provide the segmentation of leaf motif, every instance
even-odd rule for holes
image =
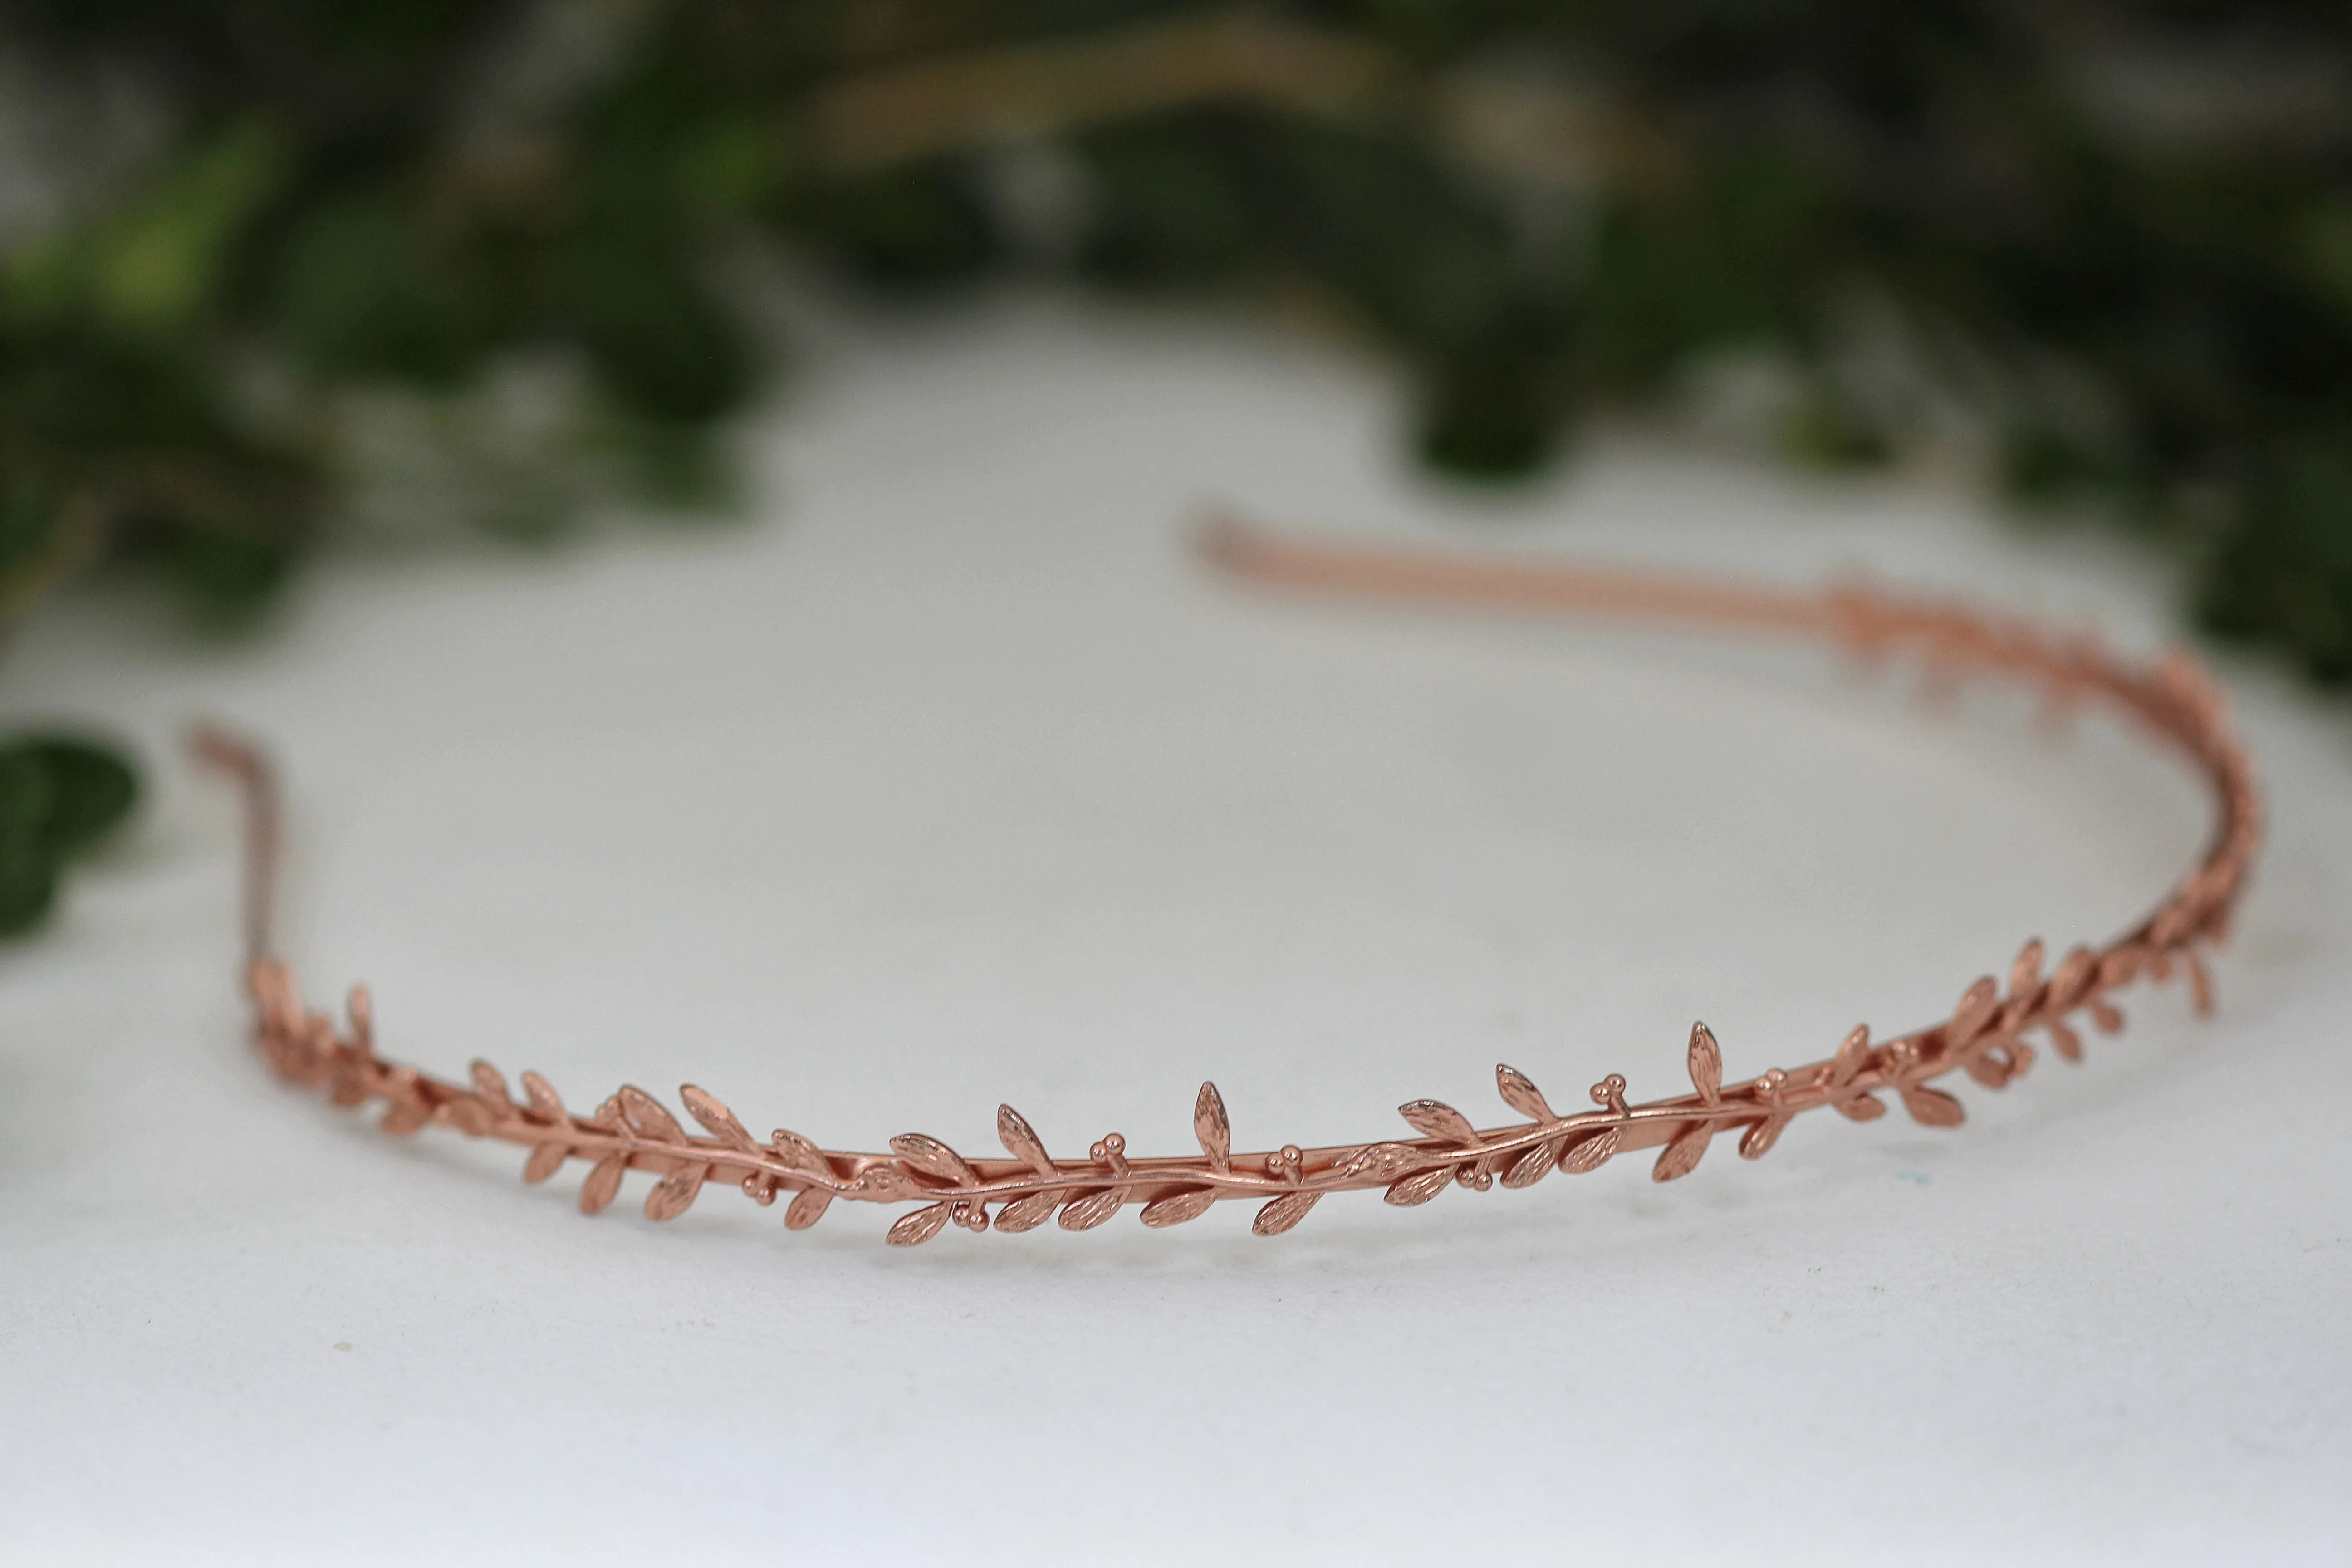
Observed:
[[[2043,1025],[2057,1053],[2069,1063],[2078,1063],[2084,1059],[2084,1050],[2080,1036],[2064,1023],[2053,1017]]]
[[[1557,1119],[1539,1089],[1527,1076],[1507,1064],[1496,1064],[1496,1072],[1500,1097],[1514,1110],[1538,1122],[1549,1122]]]
[[[961,1157],[940,1141],[919,1133],[905,1133],[890,1138],[892,1150],[909,1165],[928,1174],[964,1186],[977,1184],[977,1176]]]
[[[1196,1100],[1193,1121],[1197,1138],[1213,1168],[1221,1173],[1230,1173],[1230,1125],[1226,1109],[1221,1096],[1213,1082],[1203,1081]]]
[[[1835,1109],[1849,1119],[1859,1122],[1875,1120],[1885,1112],[1885,1105],[1873,1094],[1861,1093],[1835,1102]]]
[[[617,1193],[625,1165],[625,1157],[617,1153],[607,1155],[598,1161],[583,1182],[579,1197],[579,1207],[583,1214],[592,1215],[598,1213],[611,1203]]]
[[[1126,1193],[1124,1188],[1112,1187],[1097,1190],[1073,1199],[1063,1206],[1057,1220],[1063,1228],[1075,1231],[1090,1229],[1104,1224],[1116,1215],[1124,1203]]]
[[[2181,954],[2188,975],[2192,1008],[2199,1016],[2209,1016],[2214,1009],[2214,994],[2210,974],[2200,955],[2193,949],[2182,948]]]
[[[1688,1174],[1700,1162],[1711,1140],[1713,1128],[1711,1123],[1702,1121],[1692,1124],[1675,1136],[1662,1152],[1653,1169],[1653,1179],[1659,1182],[1671,1181]]]
[[[1687,1051],[1687,1067],[1694,1086],[1703,1102],[1710,1106],[1719,1103],[1722,1077],[1722,1060],[1719,1046],[1706,1024],[1694,1023]]]
[[[895,1247],[914,1247],[929,1241],[942,1229],[950,1216],[952,1204],[942,1201],[902,1216],[890,1226],[886,1237],[888,1244]]]
[[[1042,1175],[1051,1176],[1056,1173],[1055,1165],[1031,1125],[1010,1104],[1001,1104],[997,1115],[997,1131],[1000,1141],[1006,1150]]]
[[[995,1228],[1003,1232],[1018,1234],[1036,1228],[1051,1217],[1063,1194],[1059,1191],[1047,1190],[1031,1194],[1003,1205],[995,1217]]]
[[[1192,1220],[1207,1211],[1216,1200],[1216,1190],[1207,1187],[1194,1187],[1166,1194],[1145,1205],[1140,1216],[1143,1224],[1155,1228],[1166,1227]]]
[[[1866,1064],[1870,1051],[1868,1026],[1861,1025],[1853,1029],[1841,1044],[1835,1055],[1830,1081],[1833,1085],[1842,1085],[1851,1080]]]
[[[733,1147],[747,1151],[754,1150],[759,1146],[727,1106],[697,1086],[687,1084],[680,1087],[680,1100],[697,1121],[715,1137]]]
[[[1621,1139],[1620,1129],[1610,1127],[1576,1142],[1565,1149],[1559,1160],[1559,1169],[1570,1174],[1588,1173],[1606,1163],[1617,1151]]]
[[[558,1126],[569,1126],[570,1119],[558,1095],[547,1079],[535,1071],[526,1071],[521,1076],[521,1081],[530,1108],[541,1117]]]
[[[531,1151],[523,1171],[523,1178],[527,1184],[538,1184],[550,1178],[566,1163],[569,1152],[565,1145],[558,1142],[547,1142],[536,1145]]]
[[[504,1078],[496,1068],[486,1060],[477,1059],[470,1064],[469,1076],[475,1093],[497,1111],[503,1112],[512,1108],[512,1100]]]
[[[1252,1231],[1258,1236],[1272,1236],[1281,1234],[1296,1226],[1320,1198],[1320,1191],[1303,1190],[1284,1194],[1270,1201],[1259,1210],[1253,1222]]]
[[[623,1117],[641,1136],[661,1142],[684,1142],[686,1135],[675,1118],[653,1098],[635,1087],[625,1085],[618,1090],[617,1097]]]
[[[803,1230],[814,1226],[826,1211],[835,1195],[829,1188],[811,1186],[800,1190],[787,1207],[784,1223],[788,1230]]]
[[[792,1169],[830,1180],[833,1173],[816,1144],[800,1134],[782,1129],[776,1129],[772,1133],[771,1145],[779,1156]]]
[[[2009,994],[2012,1002],[2029,998],[2040,985],[2045,950],[2042,942],[2038,938],[2030,940],[2025,943],[2013,962],[2009,977]]]
[[[1970,1054],[1962,1063],[1963,1068],[1973,1079],[1984,1087],[1994,1089],[2004,1089],[2013,1073],[2013,1065],[2007,1053],[1996,1045],[1981,1048]]]
[[[1906,1108],[1915,1121],[1924,1125],[1941,1127],[1955,1127],[1961,1124],[1965,1117],[1965,1109],[1960,1101],[1944,1091],[1922,1085],[1907,1085],[1901,1088],[1900,1094]]]
[[[2053,1009],[2063,1012],[2077,1005],[2095,977],[2097,963],[2095,956],[2087,947],[2077,945],[2063,960],[2049,984],[2049,1001]]]
[[[1972,984],[1962,995],[1945,1031],[1947,1044],[1955,1048],[1963,1048],[1974,1041],[1991,1021],[1999,1005],[1999,988],[1992,977],[1984,975]]]
[[[709,1173],[709,1164],[687,1161],[677,1165],[656,1183],[646,1197],[644,1211],[649,1220],[667,1221],[680,1215],[692,1205]]]
[[[1443,1102],[1433,1100],[1417,1100],[1400,1106],[1399,1112],[1415,1130],[1429,1137],[1471,1148],[1481,1147],[1480,1140],[1474,1127],[1459,1111]]]
[[[1506,1188],[1524,1188],[1540,1181],[1555,1165],[1562,1152],[1564,1141],[1555,1141],[1538,1145],[1519,1154],[1501,1178]]]
[[[442,1113],[447,1121],[467,1135],[481,1136],[488,1134],[499,1122],[498,1113],[478,1098],[469,1095],[457,1098],[444,1104]]]
[[[1426,1157],[1423,1152],[1404,1144],[1391,1142],[1372,1145],[1356,1151],[1330,1173],[1334,1179],[1344,1181],[1363,1177],[1386,1182],[1422,1164]]]
[[[1384,1195],[1384,1202],[1396,1206],[1415,1206],[1429,1202],[1454,1181],[1454,1169],[1450,1166],[1439,1166],[1397,1182],[1388,1188]]]
[[[430,1112],[421,1104],[412,1101],[403,1101],[394,1104],[383,1118],[380,1124],[383,1131],[397,1136],[412,1134],[425,1126],[430,1120]]]
[[[1790,1119],[1786,1114],[1768,1117],[1751,1125],[1742,1136],[1738,1145],[1738,1152],[1742,1157],[1750,1160],[1759,1160],[1773,1147]]]
[[[2118,1033],[2124,1028],[2126,1021],[2124,1014],[2103,997],[2095,996],[2088,1002],[2094,1023],[2101,1032],[2111,1035]]]

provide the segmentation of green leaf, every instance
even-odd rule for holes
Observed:
[[[289,161],[284,138],[263,121],[248,121],[214,138],[164,174],[91,242],[91,288],[101,311],[119,322],[141,329],[173,329],[185,324],[215,300],[231,247],[257,213],[280,185]]]
[[[44,735],[11,742],[7,751],[25,750],[47,775],[48,794],[47,810],[40,830],[42,848],[53,858],[63,859],[83,853],[106,839],[129,818],[139,798],[139,779],[131,763],[117,751],[85,740],[61,735]]]

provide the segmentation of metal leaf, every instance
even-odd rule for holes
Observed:
[[[1282,1234],[1297,1226],[1320,1198],[1319,1191],[1306,1190],[1287,1194],[1271,1200],[1259,1210],[1253,1222],[1252,1229],[1255,1235],[1267,1236]]]
[[[977,1177],[966,1162],[954,1151],[939,1141],[920,1133],[905,1133],[890,1138],[892,1150],[909,1165],[928,1174],[965,1186],[976,1184]]]
[[[2027,998],[2039,987],[2045,950],[2039,938],[2027,941],[2013,962],[2009,977],[2009,994],[2012,1002]]]
[[[713,1135],[733,1147],[749,1152],[759,1146],[727,1106],[697,1086],[686,1083],[679,1089],[681,1100],[696,1121]]]
[[[818,1146],[803,1136],[784,1129],[776,1129],[772,1132],[771,1147],[792,1169],[830,1179],[832,1173]]]
[[[1075,1231],[1090,1229],[1104,1224],[1118,1213],[1126,1196],[1124,1188],[1112,1187],[1094,1191],[1073,1199],[1063,1206],[1057,1220],[1063,1228]]]
[[[1927,1086],[1911,1085],[1903,1087],[1900,1091],[1905,1107],[1916,1121],[1925,1125],[1939,1127],[1954,1127],[1961,1124],[1966,1115],[1962,1102],[1948,1093]]]
[[[1557,1119],[1541,1092],[1532,1080],[1514,1068],[1505,1064],[1497,1064],[1496,1070],[1498,1090],[1502,1099],[1516,1110],[1538,1122],[1548,1122]]]
[[[1140,1216],[1146,1226],[1160,1228],[1184,1223],[1198,1217],[1211,1207],[1216,1200],[1216,1190],[1207,1187],[1195,1187],[1166,1194],[1145,1205]]]
[[[1031,1194],[1003,1205],[995,1216],[994,1225],[999,1231],[1018,1234],[1036,1228],[1051,1217],[1063,1194],[1059,1191],[1047,1190]]]
[[[1333,1179],[1344,1181],[1364,1177],[1385,1182],[1421,1165],[1426,1158],[1424,1152],[1404,1144],[1390,1142],[1371,1145],[1356,1151],[1332,1171]]]
[[[618,1190],[625,1165],[625,1157],[617,1153],[605,1156],[598,1161],[583,1182],[579,1197],[579,1207],[583,1214],[593,1215],[601,1211],[612,1202]]]
[[[1226,1109],[1220,1094],[1213,1082],[1203,1081],[1197,1096],[1193,1121],[1197,1138],[1213,1168],[1222,1173],[1230,1172],[1230,1125]]]
[[[1999,987],[1992,977],[1984,975],[1969,985],[1957,1005],[1952,1017],[1946,1026],[1945,1037],[1948,1045],[1957,1049],[1965,1047],[1978,1037],[1991,1021],[1999,1006]]]
[[[1454,1181],[1454,1169],[1450,1166],[1440,1166],[1402,1180],[1390,1186],[1384,1194],[1384,1202],[1396,1206],[1415,1206],[1429,1202]]]
[[[1399,1112],[1415,1130],[1429,1137],[1473,1148],[1480,1147],[1480,1140],[1473,1125],[1460,1112],[1450,1106],[1433,1100],[1417,1100],[1400,1106]]]
[[[1861,1093],[1835,1102],[1835,1109],[1849,1119],[1857,1121],[1870,1121],[1885,1114],[1885,1105],[1872,1094]]]
[[[469,1077],[476,1094],[491,1106],[501,1111],[510,1109],[513,1103],[505,1080],[499,1069],[486,1060],[476,1059],[469,1066]]]
[[[1621,1131],[1615,1127],[1609,1127],[1570,1144],[1559,1158],[1559,1169],[1570,1174],[1586,1173],[1600,1167],[1616,1153],[1621,1139]]]
[[[534,1146],[528,1159],[523,1173],[523,1178],[528,1184],[546,1181],[566,1163],[569,1152],[567,1146],[557,1142],[547,1142]]]
[[[659,1180],[648,1194],[643,1209],[647,1218],[656,1221],[667,1221],[683,1214],[692,1204],[709,1173],[709,1166],[703,1163],[689,1162],[680,1163]]]
[[[1711,1106],[1719,1102],[1723,1070],[1720,1048],[1711,1032],[1702,1021],[1693,1025],[1687,1053],[1687,1065],[1690,1078],[1701,1100]]]
[[[2042,1026],[2046,1029],[2053,1047],[2061,1057],[2069,1062],[2079,1063],[2084,1057],[2080,1035],[2063,1022],[2053,1018],[2046,1021]]]
[[[1790,1119],[1787,1115],[1778,1115],[1767,1118],[1750,1126],[1741,1137],[1738,1151],[1744,1159],[1756,1160],[1762,1158],[1774,1145]]]
[[[997,1115],[997,1131],[1001,1142],[1007,1151],[1042,1175],[1052,1176],[1057,1172],[1055,1163],[1030,1124],[1010,1104],[1000,1104]]]
[[[1556,1165],[1565,1141],[1556,1141],[1538,1145],[1521,1153],[1502,1176],[1502,1184],[1507,1188],[1525,1188],[1542,1179]]]
[[[1870,1031],[1866,1025],[1856,1026],[1842,1042],[1834,1057],[1830,1082],[1834,1085],[1842,1085],[1852,1080],[1866,1064],[1870,1050]]]
[[[826,1211],[835,1195],[829,1188],[809,1187],[800,1191],[787,1207],[784,1223],[788,1229],[803,1230],[814,1226]]]
[[[445,1102],[441,1112],[447,1121],[467,1135],[481,1136],[488,1134],[499,1121],[499,1112],[478,1097],[467,1095]]]
[[[383,1131],[396,1136],[409,1135],[423,1128],[430,1120],[430,1112],[421,1104],[412,1101],[403,1101],[394,1105],[382,1119],[380,1125]]]
[[[535,1071],[526,1071],[521,1076],[521,1082],[530,1107],[541,1116],[559,1126],[568,1125],[571,1120],[557,1093],[548,1080]]]
[[[886,1239],[890,1246],[909,1247],[920,1245],[935,1237],[950,1219],[952,1205],[947,1202],[940,1202],[902,1216],[889,1227]]]
[[[2097,959],[2089,948],[2077,944],[2061,962],[2049,984],[2049,1003],[2057,1011],[2068,1011],[2079,1003],[2096,976]]]
[[[655,1099],[635,1087],[624,1085],[616,1095],[624,1119],[642,1136],[662,1142],[683,1142],[686,1135],[675,1118]]]
[[[1663,1182],[1674,1180],[1687,1174],[1698,1165],[1710,1142],[1713,1129],[1711,1123],[1701,1121],[1693,1124],[1675,1136],[1662,1152],[1653,1169],[1653,1180]]]

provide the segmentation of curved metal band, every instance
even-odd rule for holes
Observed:
[[[2260,805],[2250,758],[2231,734],[2221,693],[2186,653],[2134,665],[2091,637],[1855,586],[1801,594],[1580,567],[1501,564],[1270,539],[1227,521],[1204,535],[1206,558],[1236,576],[1275,586],[1524,609],[1627,616],[1820,638],[1866,658],[1915,658],[1938,684],[1990,676],[2036,687],[2055,709],[2102,701],[2185,756],[2210,784],[2216,820],[2201,859],[2147,917],[2103,947],[2075,946],[2046,973],[2042,943],[2028,942],[2005,980],[1977,979],[1948,1017],[1881,1042],[1859,1027],[1826,1059],[1726,1083],[1719,1046],[1702,1023],[1685,1052],[1690,1093],[1634,1104],[1616,1074],[1592,1087],[1593,1110],[1560,1115],[1522,1073],[1498,1066],[1498,1090],[1521,1120],[1483,1130],[1450,1105],[1418,1100],[1399,1108],[1416,1137],[1381,1142],[1234,1154],[1223,1098],[1203,1083],[1194,1109],[1200,1154],[1130,1158],[1117,1133],[1095,1142],[1085,1159],[1055,1159],[1011,1106],[999,1107],[997,1130],[1010,1157],[967,1159],[934,1138],[904,1133],[887,1154],[827,1151],[787,1130],[756,1141],[723,1104],[691,1084],[679,1090],[696,1133],[648,1093],[625,1086],[587,1115],[573,1114],[539,1074],[523,1073],[519,1100],[498,1070],[478,1060],[460,1084],[378,1056],[366,991],[353,988],[344,1026],[305,1005],[270,934],[280,827],[274,774],[256,746],[215,729],[198,733],[195,751],[240,784],[246,805],[245,934],[257,1047],[280,1075],[351,1107],[385,1100],[384,1129],[404,1134],[434,1123],[529,1146],[526,1179],[543,1180],[573,1158],[593,1163],[579,1201],[591,1214],[609,1205],[630,1168],[658,1174],[645,1208],[656,1220],[682,1214],[707,1183],[725,1179],[763,1204],[792,1194],[786,1224],[803,1229],[837,1199],[920,1205],[889,1227],[891,1243],[913,1246],[956,1222],[974,1230],[1097,1226],[1135,1204],[1151,1226],[1184,1222],[1223,1199],[1253,1199],[1260,1235],[1287,1231],[1327,1193],[1380,1187],[1392,1205],[1425,1203],[1447,1187],[1526,1186],[1553,1172],[1587,1173],[1622,1153],[1659,1146],[1654,1177],[1668,1181],[1693,1170],[1718,1133],[1737,1131],[1742,1155],[1760,1158],[1793,1115],[1827,1107],[1860,1121],[1884,1114],[1888,1093],[1921,1123],[1957,1126],[1962,1105],[1931,1081],[1958,1070],[1994,1089],[2028,1070],[2036,1033],[2070,1061],[2082,1055],[2081,1018],[2107,1033],[2123,1026],[2110,994],[2140,981],[2185,977],[2199,1012],[2211,1005],[2201,947],[2221,942],[2261,839]]]

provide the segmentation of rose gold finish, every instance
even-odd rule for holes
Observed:
[[[2028,942],[2003,981],[1977,979],[1947,1017],[1884,1042],[1857,1026],[1829,1058],[1727,1084],[1720,1045],[1703,1023],[1693,1027],[1685,1062],[1692,1091],[1636,1103],[1614,1073],[1591,1088],[1593,1110],[1560,1115],[1526,1074],[1498,1065],[1497,1090],[1522,1121],[1483,1130],[1451,1105],[1418,1099],[1399,1108],[1413,1137],[1355,1145],[1234,1154],[1223,1099],[1203,1083],[1193,1112],[1200,1155],[1131,1157],[1116,1132],[1093,1143],[1084,1159],[1057,1159],[1017,1110],[999,1107],[997,1133],[1010,1158],[969,1159],[928,1134],[902,1133],[886,1153],[829,1152],[784,1129],[758,1141],[722,1102],[689,1084],[678,1095],[698,1132],[633,1085],[578,1115],[535,1073],[523,1073],[519,1100],[497,1068],[478,1060],[460,1084],[378,1057],[366,992],[352,991],[345,1026],[306,1006],[271,942],[271,900],[280,833],[274,774],[256,747],[215,730],[199,733],[194,750],[241,784],[246,807],[245,935],[257,1046],[280,1075],[351,1108],[383,1100],[386,1131],[407,1134],[433,1122],[528,1146],[525,1180],[540,1182],[573,1159],[591,1163],[578,1200],[589,1214],[607,1206],[632,1168],[656,1175],[644,1212],[657,1221],[683,1214],[708,1182],[727,1180],[764,1205],[790,1194],[785,1225],[805,1229],[835,1200],[919,1205],[889,1226],[892,1245],[918,1245],[953,1223],[972,1230],[1092,1229],[1132,1204],[1155,1228],[1189,1221],[1223,1199],[1257,1202],[1255,1232],[1276,1235],[1297,1226],[1326,1193],[1378,1188],[1400,1206],[1426,1203],[1450,1186],[1524,1188],[1556,1170],[1587,1173],[1623,1152],[1659,1148],[1652,1176],[1669,1181],[1695,1170],[1718,1133],[1737,1132],[1742,1156],[1761,1158],[1793,1116],[1824,1107],[1859,1121],[1884,1115],[1890,1093],[1918,1123],[1948,1128],[1963,1120],[1962,1102],[1930,1081],[1957,1071],[1997,1089],[2032,1067],[2035,1031],[2070,1062],[2082,1057],[2081,1016],[2106,1034],[2123,1026],[2110,994],[2139,979],[2183,978],[2200,1014],[2211,1005],[2201,947],[2221,942],[2260,839],[2260,806],[2249,757],[2230,734],[2221,693],[2186,654],[2135,666],[2085,636],[1856,587],[1798,594],[1576,567],[1470,563],[1405,553],[1271,540],[1226,521],[1203,540],[1206,557],[1233,574],[1276,586],[1531,609],[1595,612],[1819,637],[1864,656],[1916,657],[1938,686],[1976,675],[2035,685],[2055,708],[2100,700],[2180,752],[2212,786],[2217,819],[2202,858],[2148,917],[2102,947],[2076,946],[2047,973],[2042,942]]]

